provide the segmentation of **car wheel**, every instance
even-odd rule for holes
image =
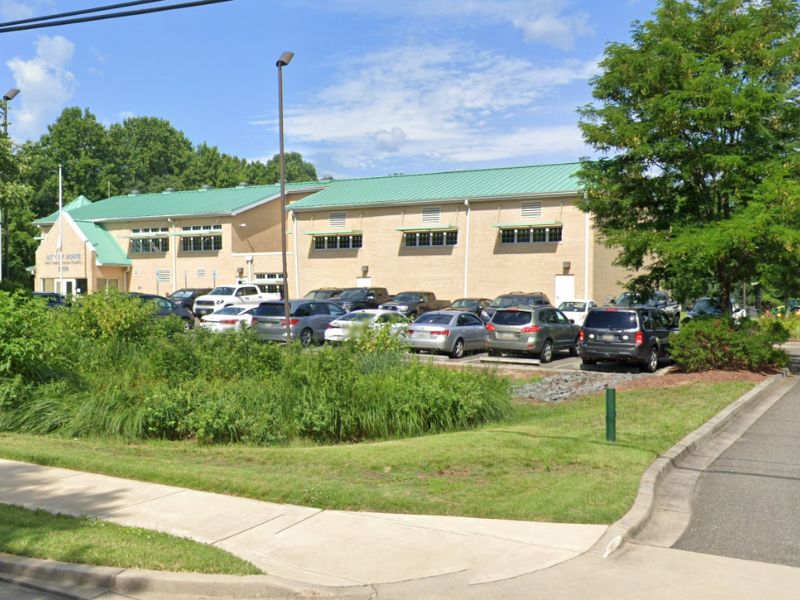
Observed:
[[[576,338],[573,345],[571,346],[569,350],[570,356],[574,357],[578,356],[579,352],[578,350],[579,344],[579,337],[576,337]]]
[[[597,364],[597,361],[592,359],[584,358],[582,360],[582,365],[588,366],[592,366]]]
[[[542,349],[540,353],[540,361],[543,363],[548,363],[552,360],[553,356],[553,343],[550,339],[546,340]]]
[[[488,355],[492,357],[497,357],[501,356],[501,352],[499,350],[490,348],[489,350],[488,348]]]
[[[194,326],[194,323],[187,319],[184,319],[184,330],[187,331],[191,330]]]
[[[679,312],[677,312],[674,317],[672,325],[676,328],[680,326],[680,316],[681,316]]]
[[[311,329],[306,328],[301,331],[299,338],[300,343],[303,347],[307,347],[313,344],[313,333]]]
[[[458,338],[455,343],[453,348],[450,354],[450,358],[458,359],[464,357],[464,343],[462,338]]]
[[[650,350],[647,361],[643,366],[643,370],[649,373],[653,373],[657,370],[658,366],[658,350],[657,346],[653,346]]]

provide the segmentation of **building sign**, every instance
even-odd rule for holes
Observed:
[[[64,254],[63,259],[64,264],[80,264],[84,261],[81,253],[75,254]],[[59,264],[58,254],[50,254],[45,256],[45,264]]]

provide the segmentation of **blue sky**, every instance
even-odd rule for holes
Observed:
[[[164,13],[0,35],[0,55],[3,59],[0,87],[18,87],[23,91],[10,105],[10,131],[14,140],[37,139],[67,105],[88,108],[106,125],[132,115],[164,117],[196,143],[205,142],[247,159],[265,159],[277,152],[277,89],[275,61],[283,50],[295,51],[295,59],[284,71],[287,150],[299,151],[316,165],[319,175],[364,176],[572,161],[590,153],[580,139],[575,108],[591,100],[589,81],[607,43],[629,41],[631,21],[649,19],[657,0],[237,0],[227,3]],[[0,0],[0,19],[6,20],[108,4],[112,0]]]

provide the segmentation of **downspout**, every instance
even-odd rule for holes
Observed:
[[[590,219],[588,211],[585,215],[585,238],[584,242],[585,246],[584,251],[584,299],[588,301],[590,299],[589,288],[589,259],[590,251],[589,253],[590,233],[589,229],[590,225]]]
[[[295,211],[289,211],[292,219],[293,231],[293,252],[295,276],[295,288],[298,297],[301,297],[300,290],[300,280],[299,267],[298,246],[297,219]]]
[[[468,297],[468,284],[469,262],[470,240],[470,221],[471,211],[469,199],[465,199],[464,204],[466,208],[466,219],[465,242],[464,273],[464,288],[463,293],[464,297]]]
[[[172,230],[171,235],[172,241],[171,245],[172,255],[172,277],[173,287],[172,292],[174,292],[178,289],[177,278],[177,245],[178,239],[176,233],[176,221],[172,218],[168,218],[168,222],[172,224]]]

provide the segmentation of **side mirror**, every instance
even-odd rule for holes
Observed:
[[[573,319],[569,319],[569,323],[572,324],[576,323],[575,322],[575,320]]]
[[[613,305],[616,304],[616,299],[611,299],[609,302],[609,304]]]
[[[366,297],[367,300],[374,300],[375,298],[374,294],[368,294]]]

